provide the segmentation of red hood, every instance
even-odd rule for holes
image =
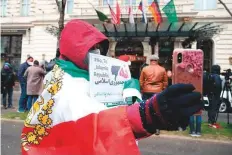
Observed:
[[[87,53],[92,46],[105,40],[108,40],[107,37],[94,27],[88,23],[84,21],[78,20],[71,20],[71,21],[67,23],[62,31],[60,39],[60,53],[66,57],[74,63],[79,67],[83,69],[88,69],[88,66],[84,63],[84,59],[85,59]]]

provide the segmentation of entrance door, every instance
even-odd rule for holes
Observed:
[[[159,59],[160,59],[159,61],[160,65],[166,68],[167,69],[171,69],[172,63],[172,56],[174,48],[174,41],[170,40],[160,40],[159,43]]]
[[[130,55],[139,56],[143,56],[143,46],[141,42],[142,41],[132,40],[124,40],[117,43],[115,49],[115,56],[118,57],[121,55]],[[136,61],[131,61],[131,65],[130,68],[131,74],[133,78],[139,79],[140,75],[140,69],[141,67],[145,62],[134,60]]]
[[[201,40],[197,42],[197,49],[201,49],[204,53],[204,70],[209,71],[210,71],[212,66],[212,62],[213,46],[213,41],[210,39],[206,39],[208,40]]]

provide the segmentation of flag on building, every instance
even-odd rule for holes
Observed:
[[[145,11],[144,4],[143,0],[141,0],[140,4],[139,5],[138,9],[141,10],[143,18],[142,21],[145,23],[147,23],[147,19]]]
[[[112,20],[111,18],[111,22],[114,24],[117,24],[118,22],[117,17],[115,13],[109,4],[108,4],[110,11]]]
[[[99,20],[104,22],[108,20],[108,18],[105,14],[100,11],[99,12],[96,8],[95,10],[98,16]]]
[[[164,0],[164,8],[162,9],[164,13],[165,13],[167,17],[169,22],[177,22],[178,20],[176,11],[174,3],[174,0]]]
[[[117,22],[118,20],[117,24],[120,24],[120,20],[121,22],[120,18],[121,14],[120,8],[117,0],[116,8],[116,12]]]
[[[109,0],[107,0],[107,3],[109,7],[111,15],[111,19],[112,17],[111,22],[114,24],[120,24],[120,10],[118,2],[117,1],[116,13],[117,13],[116,15],[113,9],[112,9],[110,5]]]
[[[149,7],[149,11],[151,12],[154,19],[154,22],[157,23],[161,23],[162,22],[162,18],[159,6],[157,0],[154,0],[150,6]]]
[[[129,5],[129,23],[134,23],[133,9],[132,4],[132,0],[128,1],[130,2]]]

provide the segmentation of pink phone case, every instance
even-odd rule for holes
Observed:
[[[190,83],[194,85],[196,89],[194,90],[200,92],[202,95],[203,89],[203,52],[202,50],[186,49],[175,49],[173,53],[173,74],[172,83],[174,84],[183,83],[187,84]],[[178,60],[178,54],[181,53],[182,55],[182,62],[179,63]]]

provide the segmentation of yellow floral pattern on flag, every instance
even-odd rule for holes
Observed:
[[[56,65],[55,65],[52,71],[52,77],[50,80],[46,80],[46,82],[44,86],[45,91],[47,91],[50,95],[50,99],[45,103],[44,99],[42,95],[39,98],[33,105],[29,113],[28,114],[27,118],[24,123],[26,127],[33,127],[33,131],[31,131],[27,133],[23,133],[22,135],[21,144],[25,151],[26,151],[30,150],[26,147],[30,145],[30,144],[39,145],[44,136],[48,136],[49,134],[47,130],[52,127],[51,126],[53,122],[54,121],[50,118],[50,114],[52,114],[52,109],[55,104],[55,100],[53,98],[54,94],[55,95],[61,90],[62,86],[62,80],[64,75],[64,71]],[[37,124],[31,124],[31,120],[36,116],[39,123]]]

